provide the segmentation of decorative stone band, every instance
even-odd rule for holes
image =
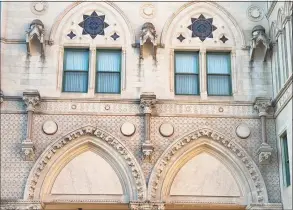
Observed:
[[[280,203],[266,203],[262,204],[251,204],[246,207],[246,210],[282,210],[283,208],[282,204]]]
[[[208,128],[203,128],[189,134],[178,141],[173,143],[166,151],[161,157],[156,164],[154,170],[154,174],[151,175],[149,186],[150,186],[149,191],[150,195],[154,200],[156,197],[156,195],[161,176],[169,163],[172,157],[178,152],[183,149],[183,147],[187,145],[193,141],[201,137],[208,137],[214,141],[222,145],[231,151],[235,156],[237,158],[243,163],[249,173],[254,186],[257,193],[257,201],[260,203],[267,202],[267,194],[265,185],[263,180],[261,174],[256,165],[247,153],[241,147],[231,140],[227,140],[223,135],[217,132],[213,131]]]
[[[33,199],[34,197],[35,188],[39,179],[40,175],[47,164],[50,160],[58,151],[61,148],[67,144],[82,136],[89,135],[95,136],[104,141],[113,148],[125,159],[134,179],[135,179],[138,196],[138,200],[142,200],[144,197],[145,188],[144,179],[141,174],[142,174],[138,164],[133,156],[124,145],[121,144],[119,140],[104,131],[91,126],[87,126],[82,128],[81,128],[70,133],[53,144],[50,147],[45,154],[41,156],[41,157],[36,164],[36,168],[35,166],[32,177],[28,187],[28,199]]]
[[[14,201],[5,201],[1,200],[1,210],[41,210],[42,208],[41,203],[38,201],[18,201],[20,200]]]

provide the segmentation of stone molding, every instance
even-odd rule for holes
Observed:
[[[283,208],[282,204],[280,203],[266,203],[262,204],[251,204],[246,207],[246,210],[282,210]]]
[[[38,201],[22,201],[24,200],[9,201],[1,200],[1,210],[41,210],[42,208],[42,206],[40,202]]]
[[[166,173],[166,169],[168,165],[172,164],[171,158],[177,153],[183,152],[183,148],[195,140],[201,137],[207,137],[231,151],[231,152],[243,165],[239,166],[250,175],[249,180],[252,184],[253,182],[253,187],[252,191],[256,192],[255,198],[253,199],[259,203],[266,203],[268,200],[267,192],[265,184],[261,174],[257,166],[252,159],[246,152],[246,151],[239,146],[235,141],[226,139],[221,133],[212,130],[208,128],[202,128],[183,137],[178,140],[173,142],[165,151],[161,156],[155,165],[151,175],[149,183],[148,194],[149,198],[153,199],[157,198],[159,186],[161,185],[164,180],[163,174]]]
[[[40,177],[41,173],[52,158],[58,151],[60,149],[66,145],[72,142],[76,139],[80,137],[88,135],[89,136],[95,136],[102,140],[118,152],[125,160],[129,168],[136,183],[137,195],[138,199],[142,200],[145,196],[146,189],[145,182],[142,171],[141,171],[140,167],[135,158],[132,154],[118,139],[104,131],[100,129],[90,126],[86,126],[79,129],[73,131],[69,133],[65,136],[52,143],[43,153],[36,162],[30,173],[26,186],[24,195],[24,199],[33,200],[35,195],[35,189]]]
[[[279,92],[278,94],[272,102],[272,104],[275,109],[275,115],[277,116],[281,110],[285,107],[289,100],[292,99],[292,74],[284,86]]]

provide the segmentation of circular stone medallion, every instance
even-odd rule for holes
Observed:
[[[250,129],[246,124],[242,123],[241,124],[237,126],[236,131],[237,136],[243,139],[248,138],[251,132]]]
[[[32,12],[33,13],[38,15],[42,15],[45,14],[46,10],[47,12],[48,6],[48,2],[40,1],[33,1],[35,2],[31,2],[30,8]]]
[[[58,128],[57,124],[55,124],[57,123],[51,120],[49,120],[47,121],[43,124],[43,132],[49,135],[55,134],[57,132]]]
[[[262,20],[264,16],[264,12],[263,9],[262,9],[259,7],[255,5],[250,5],[252,6],[248,7],[247,12],[247,16],[251,21],[255,21],[256,22]]]
[[[129,122],[125,122],[121,127],[120,129],[122,134],[126,136],[130,136],[133,135],[136,129],[134,125],[135,124],[133,124]]]
[[[165,123],[161,124],[161,125],[159,129],[161,135],[165,137],[170,137],[172,134],[173,136],[174,130],[173,124],[172,126],[170,123]]]

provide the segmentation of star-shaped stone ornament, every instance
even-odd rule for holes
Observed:
[[[68,34],[66,35],[71,39],[72,39],[77,35],[72,32],[74,31],[72,31]]]
[[[110,25],[105,22],[105,15],[100,15],[99,17],[95,11],[90,15],[83,15],[83,21],[78,24],[79,26],[83,28],[82,35],[86,35],[89,34],[92,38],[93,39],[98,35],[103,35],[105,34],[104,29],[108,27]]]
[[[191,23],[193,23],[186,28],[190,29],[192,32],[192,37],[199,37],[199,38],[202,42],[207,38],[213,38],[213,31],[214,31],[218,28],[212,24],[213,22],[213,18],[208,18],[206,19],[202,14],[197,18],[191,18]]]
[[[181,43],[185,38],[181,33],[177,38]]]
[[[114,40],[115,42],[116,40],[117,39],[120,37],[116,32],[112,35],[111,36]]]
[[[221,35],[223,36],[219,39],[224,43],[229,40],[228,39],[228,38],[225,37],[225,35]]]

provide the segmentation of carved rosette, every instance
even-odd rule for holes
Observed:
[[[273,149],[271,146],[265,143],[262,143],[261,147],[259,148],[257,153],[259,158],[259,163],[262,164],[269,164],[271,160],[271,157]]]
[[[254,109],[258,111],[259,112],[259,116],[266,116],[268,113],[269,109],[271,106],[271,101],[269,99],[265,98],[257,97],[254,103]]]
[[[23,92],[23,99],[26,106],[26,110],[29,111],[35,112],[34,111],[36,106],[39,105],[41,98],[39,92],[36,90],[27,90]]]
[[[165,204],[161,202],[152,202],[148,200],[147,200],[143,202],[130,202],[130,210],[164,210],[165,208]]]

